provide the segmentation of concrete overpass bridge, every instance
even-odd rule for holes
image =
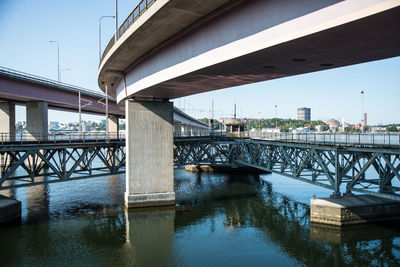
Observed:
[[[166,205],[174,203],[173,180],[173,167],[172,104],[167,100],[180,97],[235,86],[285,77],[392,57],[400,56],[400,0],[347,0],[302,1],[282,0],[258,1],[254,0],[198,0],[194,1],[176,0],[146,0],[140,2],[124,22],[106,48],[99,66],[98,83],[102,90],[106,91],[120,103],[124,101],[127,121],[127,184],[125,200],[127,208],[145,205]],[[327,174],[332,186],[337,183]]]
[[[15,129],[15,104],[26,106],[27,131],[31,137],[24,136],[24,140],[30,139],[45,140],[48,138],[48,109],[75,112],[79,112],[96,115],[107,116],[108,133],[118,134],[119,128],[119,118],[125,118],[125,109],[124,105],[118,105],[115,99],[110,97],[106,100],[105,94],[77,86],[59,82],[42,77],[3,67],[0,67],[0,133],[2,136],[2,141],[15,140],[21,136],[16,136]],[[202,123],[175,107],[173,113],[174,130],[175,134],[208,133],[208,126]]]

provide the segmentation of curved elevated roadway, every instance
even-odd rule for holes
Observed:
[[[235,86],[349,65],[392,57],[400,56],[400,0],[350,0],[346,1],[332,0],[313,0],[299,1],[289,0],[247,1],[231,0],[198,0],[194,1],[178,0],[147,0],[148,6],[142,2],[140,12],[136,9],[127,19],[118,32],[118,41],[112,40],[106,49],[99,67],[98,82],[104,92],[106,84],[111,95],[119,101],[130,98],[145,99],[170,99]]]

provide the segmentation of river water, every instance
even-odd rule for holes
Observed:
[[[331,191],[274,174],[255,174],[229,173],[201,174],[187,172],[183,169],[175,169],[176,206],[162,209],[143,209],[126,212],[123,206],[125,175],[109,176],[19,189],[0,193],[15,197],[23,203],[22,223],[0,226],[0,266],[348,266],[393,266],[400,265],[400,227],[398,223],[366,225],[341,229],[309,224],[309,204],[311,196],[326,197]]]

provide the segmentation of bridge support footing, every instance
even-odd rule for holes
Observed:
[[[173,179],[173,103],[166,101],[161,102],[151,101],[142,101],[130,100],[126,102],[126,127],[127,131],[126,144],[126,181],[125,204],[127,208],[154,206],[175,205],[175,197]]]
[[[369,195],[347,195],[339,198],[331,198],[311,199],[310,219],[311,223],[318,223],[341,226],[361,224],[372,222],[394,220],[400,220],[400,201],[397,201],[385,198]]]
[[[21,216],[21,202],[17,200],[13,199],[0,195],[0,224],[11,222],[16,220],[20,218]]]

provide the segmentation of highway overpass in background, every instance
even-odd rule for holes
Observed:
[[[106,112],[106,107],[105,94],[77,86],[59,82],[38,76],[3,67],[0,67],[0,132],[12,140],[15,136],[15,104],[25,105],[27,109],[27,131],[31,134],[33,139],[46,139],[48,130],[48,109],[73,112],[79,112],[79,93],[81,96],[81,113],[105,116]],[[206,133],[209,127],[180,110],[174,107],[173,117],[175,134]],[[108,119],[109,131],[114,133],[118,132],[119,124],[119,118],[125,118],[125,109],[124,105],[117,105],[116,100],[108,96]]]

